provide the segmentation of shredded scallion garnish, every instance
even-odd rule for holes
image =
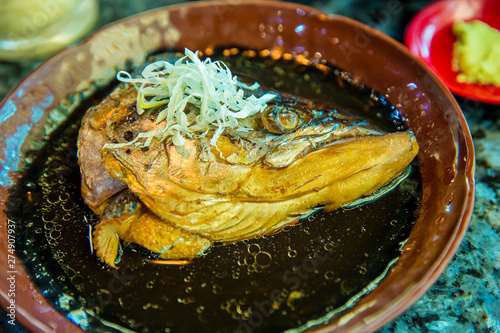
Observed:
[[[137,112],[140,116],[146,109],[162,107],[157,116],[157,123],[166,122],[152,131],[139,133],[135,139],[130,142],[122,144],[106,144],[105,148],[118,148],[132,144],[148,146],[154,138],[161,141],[170,140],[175,146],[182,146],[188,138],[197,138],[205,136],[211,125],[216,127],[210,142],[213,146],[226,128],[236,128],[242,131],[250,130],[238,124],[238,119],[248,117],[264,110],[268,102],[275,98],[275,94],[265,94],[259,98],[253,95],[245,97],[242,85],[222,61],[200,60],[197,54],[186,48],[184,57],[180,58],[173,64],[164,60],[160,60],[147,65],[143,70],[140,77],[134,78],[127,71],[119,71],[116,78],[120,81],[133,84],[138,92],[137,103]],[[192,105],[197,112],[194,121],[189,122],[186,112],[188,104]],[[252,90],[259,88],[257,83],[246,88]]]

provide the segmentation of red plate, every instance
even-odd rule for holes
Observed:
[[[495,28],[500,30],[500,1],[496,0],[442,0],[427,6],[412,19],[405,32],[405,43],[412,53],[421,59],[439,76],[452,92],[464,97],[488,103],[500,104],[500,88],[489,85],[469,84],[456,82],[457,73],[451,70],[452,46],[456,39],[452,32],[452,27],[455,22],[461,20],[467,21],[480,20]]]

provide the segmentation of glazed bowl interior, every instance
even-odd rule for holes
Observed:
[[[44,138],[57,128],[57,109],[69,112],[91,94],[97,85],[105,85],[112,81],[117,70],[131,64],[140,64],[151,54],[169,49],[205,50],[211,48],[236,45],[243,48],[268,49],[277,53],[289,53],[323,60],[351,73],[355,80],[378,91],[400,110],[421,146],[418,156],[422,182],[422,196],[420,213],[398,261],[376,288],[345,310],[313,326],[309,330],[331,332],[374,330],[397,316],[429,288],[453,256],[466,230],[471,215],[474,192],[474,155],[471,136],[464,118],[452,95],[433,73],[402,46],[382,33],[345,17],[326,15],[308,7],[280,2],[258,1],[234,4],[206,2],[167,7],[141,14],[112,24],[98,31],[83,44],[67,49],[48,60],[16,87],[0,106],[0,144],[2,209],[0,214],[2,239],[7,239],[9,217],[4,211],[9,192],[19,178],[25,165],[27,151],[37,149]],[[16,299],[18,319],[32,331],[66,331],[79,329],[67,317],[55,310],[38,291],[33,281],[24,278],[27,274],[18,257],[16,261],[17,281]],[[1,278],[2,306],[7,307],[8,281]],[[8,242],[1,242],[1,265],[7,265]]]

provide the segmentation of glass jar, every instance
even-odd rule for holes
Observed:
[[[98,16],[98,0],[0,0],[0,60],[13,61],[42,58],[55,52],[84,36],[94,27]]]

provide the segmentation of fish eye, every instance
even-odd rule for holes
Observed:
[[[293,130],[300,126],[309,122],[312,118],[310,112],[305,108],[297,106],[283,105],[274,104],[269,106],[264,110],[261,118],[264,127],[270,132],[276,134],[282,134]]]

